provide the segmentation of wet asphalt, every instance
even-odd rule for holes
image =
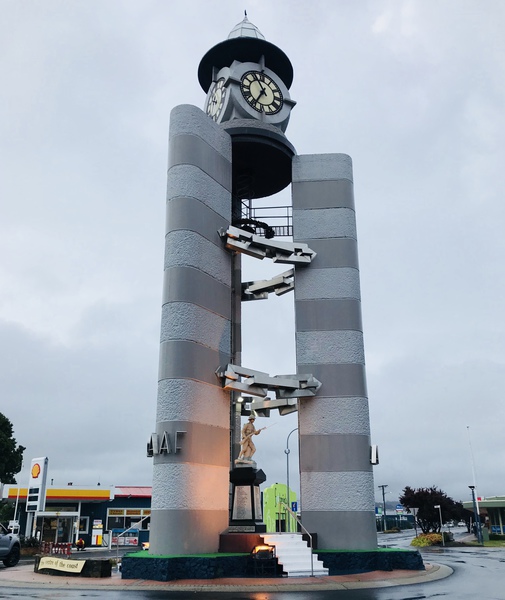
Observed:
[[[447,578],[405,586],[387,587],[372,589],[335,590],[327,591],[312,590],[263,592],[245,592],[237,591],[227,592],[210,590],[206,591],[127,590],[112,590],[26,589],[1,584],[3,570],[0,566],[0,599],[13,599],[18,600],[39,599],[58,600],[84,598],[104,598],[108,600],[130,599],[148,600],[161,599],[186,600],[190,598],[201,600],[235,599],[240,600],[428,600],[505,600],[505,548],[451,547],[452,548],[423,549],[422,553],[425,563],[436,563],[450,567],[455,572]],[[378,544],[391,547],[408,548],[414,533],[410,531],[405,533],[380,535]],[[455,539],[466,534],[465,529],[455,530]],[[91,558],[93,551],[85,555]]]

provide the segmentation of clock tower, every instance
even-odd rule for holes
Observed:
[[[227,39],[209,50],[200,63],[198,74],[200,84],[207,95],[205,106],[206,113],[217,122],[222,123],[235,119],[252,118],[274,125],[285,131],[289,120],[290,112],[295,103],[290,97],[289,90],[293,80],[293,68],[287,56],[276,46],[266,41],[261,32],[246,17],[232,30]]]
[[[301,516],[305,529],[317,535],[319,549],[371,549],[377,547],[372,466],[375,454],[371,447],[364,355],[351,158],[345,154],[298,155],[285,134],[294,102],[289,94],[294,72],[290,61],[282,50],[268,41],[246,16],[224,41],[211,48],[200,61],[198,79],[206,97],[203,110],[186,104],[172,109],[170,127],[164,277],[156,428],[148,442],[148,456],[153,457],[153,489],[149,553],[171,555],[217,552],[221,535],[230,528],[229,485],[240,446],[240,414],[236,400],[239,393],[254,397],[251,405],[258,415],[298,412],[300,460]],[[296,322],[296,374],[273,376],[241,365],[241,302],[294,291]],[[292,191],[292,225],[286,228],[290,241],[277,239],[287,233],[254,217],[254,201],[277,193],[289,185]],[[241,280],[240,253],[292,266],[271,281],[245,282]],[[260,532],[259,488],[240,491],[241,506],[232,505],[231,515],[246,515],[248,531]],[[245,481],[248,467],[259,482],[256,469],[245,465],[238,480]]]
[[[279,192],[291,183],[291,161],[295,150],[284,134],[288,124],[291,111],[296,103],[290,97],[289,89],[293,81],[293,68],[289,59],[281,49],[266,40],[258,28],[249,21],[246,15],[241,23],[234,27],[226,40],[211,48],[201,60],[198,70],[198,78],[201,86],[207,95],[204,108],[208,116],[223,127],[232,136],[233,154],[233,196],[237,201],[241,195],[250,199],[266,197]]]

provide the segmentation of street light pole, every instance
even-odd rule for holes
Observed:
[[[413,507],[409,509],[411,513],[414,517],[414,520],[415,536],[417,539],[417,513],[419,509],[415,507]]]
[[[476,485],[476,480],[474,458],[469,426],[467,426],[469,445],[471,458],[471,462],[473,481],[473,486],[469,486],[472,491],[473,504],[474,508],[474,514],[475,522],[477,529],[477,535],[478,543],[483,544],[482,530],[480,520],[480,512],[479,507],[478,498],[475,493]]]
[[[471,489],[474,515],[474,521],[476,529],[477,539],[479,544],[483,544],[482,533],[479,512],[477,505],[475,493],[475,486],[473,485],[467,486]]]
[[[438,508],[439,512],[440,524],[440,529],[442,537],[442,541],[444,547],[445,545],[445,541],[443,529],[443,525],[441,509],[441,505],[434,505],[434,508]]]
[[[378,488],[382,488],[383,504],[383,532],[385,532],[386,528],[386,510],[385,493],[385,489],[389,486],[386,484],[384,485],[379,485]]]
[[[287,475],[286,479],[287,483],[287,505],[291,510],[290,497],[290,487],[289,476],[289,456],[290,452],[289,445],[289,439],[292,433],[293,433],[299,429],[295,428],[289,433],[287,437],[286,448],[284,451],[286,455],[287,467]],[[286,514],[286,531],[290,533],[290,514],[288,511]]]

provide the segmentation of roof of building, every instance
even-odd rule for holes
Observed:
[[[148,486],[115,486],[115,497],[138,497],[150,498],[152,495],[152,487]]]
[[[494,508],[505,508],[505,496],[495,496],[491,497],[486,497],[478,498],[478,503],[479,509]],[[462,503],[465,509],[473,511],[473,501],[469,500]]]
[[[151,498],[152,494],[152,486],[79,486],[69,485],[64,487],[52,486],[47,486],[46,493],[46,502],[50,502],[66,500],[71,501],[104,501],[111,500],[115,498]],[[18,499],[21,501],[26,501],[28,491],[27,487],[7,486],[4,492],[4,498],[11,501]]]
[[[114,498],[114,487],[99,486],[95,487],[81,486],[68,486],[64,487],[52,486],[48,486],[46,490],[46,502],[63,501],[106,501]],[[18,499],[22,501],[26,501],[28,492],[28,488],[19,488],[15,486],[10,486],[4,496],[7,499],[12,501]]]

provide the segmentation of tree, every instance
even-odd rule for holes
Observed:
[[[459,521],[465,513],[465,510],[460,502],[456,502],[442,491],[433,486],[430,488],[413,489],[408,486],[403,489],[403,494],[400,498],[401,503],[410,513],[412,508],[417,508],[418,510],[416,517],[417,522],[423,533],[435,532],[439,533],[441,528],[440,517],[441,513],[443,523],[454,520]],[[434,507],[440,505],[440,510]]]
[[[11,504],[6,501],[0,501],[0,523],[5,523],[14,518],[14,514],[15,506]]]
[[[11,484],[16,483],[15,476],[22,469],[23,454],[25,447],[17,444],[16,440],[13,436],[13,426],[9,419],[0,412],[0,488],[2,484]]]

